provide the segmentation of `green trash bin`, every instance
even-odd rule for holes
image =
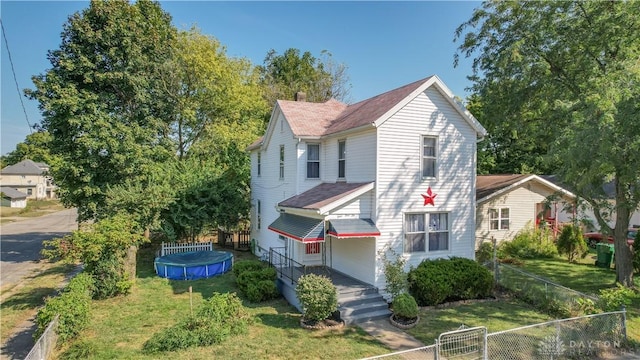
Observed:
[[[612,262],[614,251],[614,247],[612,244],[598,243],[596,246],[597,257],[595,265],[602,268],[610,268]]]

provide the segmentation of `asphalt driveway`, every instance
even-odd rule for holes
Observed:
[[[46,215],[17,221],[0,225],[0,284],[5,285],[18,282],[23,278],[39,268],[40,253],[43,241],[63,236],[78,228],[76,220],[77,214],[76,209],[67,209]]]

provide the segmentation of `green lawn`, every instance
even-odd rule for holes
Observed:
[[[593,253],[577,264],[569,264],[567,260],[562,258],[550,259],[546,259],[526,260],[522,266],[523,270],[536,274],[564,286],[584,293],[597,295],[601,289],[607,289],[615,286],[615,269],[605,269],[594,266]],[[627,330],[629,337],[640,342],[640,294],[633,299],[632,304],[627,307]],[[640,289],[640,278],[636,274],[634,281],[636,287]]]
[[[237,292],[233,274],[229,273],[212,278],[195,281],[173,281],[157,277],[153,269],[153,248],[139,250],[136,286],[129,296],[92,302],[90,325],[76,340],[64,345],[58,358],[107,359],[209,359],[213,358],[254,359],[356,359],[392,352],[357,326],[350,326],[340,330],[312,331],[300,328],[300,313],[283,299],[258,304],[244,303],[257,320],[246,335],[229,338],[219,345],[185,350],[161,355],[146,355],[141,352],[143,344],[155,333],[164,331],[191,312],[191,302],[195,308],[215,292]],[[510,299],[497,301],[484,301],[437,309],[427,308],[421,309],[421,320],[417,326],[406,331],[427,345],[431,345],[441,333],[457,329],[461,326],[486,326],[489,333],[549,321],[551,317],[540,313],[523,303]],[[527,260],[522,268],[577,290],[594,293],[599,289],[613,284],[614,272],[591,265],[568,264],[565,260]],[[4,292],[2,308],[4,330],[7,311],[16,311],[21,308],[33,310],[38,304],[37,298],[44,294],[38,290],[46,289],[45,294],[53,288],[46,283],[55,283],[60,279],[44,278],[62,271],[58,269],[41,275],[43,283],[18,291],[14,289],[13,295]],[[629,335],[635,339],[640,339],[639,305],[637,299],[629,309]],[[237,262],[254,256],[249,253],[235,252]]]

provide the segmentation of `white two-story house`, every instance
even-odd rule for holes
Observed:
[[[379,251],[388,246],[407,259],[407,269],[426,259],[456,256],[474,258],[475,237],[476,143],[487,133],[480,123],[455,100],[452,93],[437,76],[432,76],[348,106],[334,99],[321,103],[312,103],[301,100],[276,102],[265,134],[248,148],[251,158],[252,237],[261,253],[274,249],[298,264],[325,266],[383,290],[386,284]]]

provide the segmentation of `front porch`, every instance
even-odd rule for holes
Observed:
[[[268,256],[263,260],[268,260],[270,265],[276,269],[278,275],[277,282],[278,289],[288,302],[302,312],[302,308],[295,292],[297,281],[301,276],[311,273],[328,277],[336,287],[338,299],[338,309],[341,319],[347,324],[352,324],[364,322],[370,320],[388,317],[391,313],[387,302],[379,293],[376,287],[361,281],[327,266],[310,266],[299,263],[289,258],[272,248],[268,252]]]

